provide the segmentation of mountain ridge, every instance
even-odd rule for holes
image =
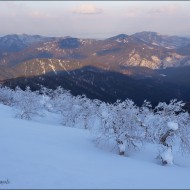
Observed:
[[[65,88],[73,91],[75,95],[79,93],[85,93],[91,98],[96,98],[113,102],[117,99],[134,98],[140,105],[139,101],[150,98],[151,101],[166,101],[173,98],[179,98],[189,102],[190,86],[188,83],[188,74],[190,63],[189,44],[187,44],[188,40],[182,45],[184,38],[178,37],[163,36],[154,32],[143,32],[137,35],[137,33],[133,35],[120,34],[103,40],[89,39],[81,39],[69,36],[63,37],[49,37],[34,36],[30,38],[35,40],[25,40],[29,44],[19,50],[13,51],[8,51],[6,46],[4,50],[0,49],[0,82],[9,86],[21,85],[25,86],[28,84],[35,86],[44,84],[48,87],[48,83],[51,83],[51,87],[59,84]],[[26,38],[22,37],[20,41],[14,36],[8,36],[20,42]],[[174,49],[168,48],[168,43],[171,45],[177,44]],[[149,41],[143,39],[150,35]],[[139,92],[142,93],[141,97],[138,101]],[[154,44],[155,40],[160,41],[160,43]],[[171,73],[169,70],[170,68],[174,70]],[[93,80],[96,81],[96,85],[94,86]],[[125,88],[127,92],[122,92]],[[31,36],[25,36],[27,39]],[[0,47],[3,45],[0,42]],[[159,93],[160,99],[158,98]],[[96,70],[99,72],[94,72]]]
[[[15,71],[19,65],[23,65],[25,71],[29,69],[31,64],[35,63],[40,67],[36,69],[36,74],[43,74],[39,72],[44,67],[50,67],[48,62],[52,62],[51,68],[56,70],[60,69],[55,62],[59,61],[62,65],[62,70],[65,70],[66,65],[62,64],[66,62],[70,65],[76,64],[73,69],[77,69],[76,63],[78,64],[78,68],[89,65],[93,65],[108,70],[119,71],[117,72],[125,73],[124,69],[119,69],[122,67],[130,66],[141,67],[146,67],[152,69],[157,69],[171,67],[178,67],[188,65],[190,65],[190,59],[189,50],[190,40],[188,45],[187,40],[184,46],[180,47],[176,45],[176,49],[168,49],[162,46],[164,45],[155,45],[142,39],[145,34],[145,32],[141,32],[133,35],[120,34],[104,40],[86,39],[82,39],[66,36],[68,37],[47,37],[36,35],[32,36],[24,34],[20,36],[20,41],[18,35],[9,35],[0,38],[0,67],[7,67],[7,73],[13,67]],[[152,31],[151,35],[155,35],[155,38],[162,36]],[[4,46],[3,40],[10,42]],[[39,60],[44,63],[42,65],[38,64]],[[178,37],[178,41],[185,38]],[[146,31],[147,36],[151,33]],[[4,38],[10,38],[8,41]]]

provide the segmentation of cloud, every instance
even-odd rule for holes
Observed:
[[[29,16],[33,18],[40,18],[45,16],[38,11],[32,11],[28,13]]]
[[[125,9],[123,15],[124,18],[134,19],[145,18],[147,17],[147,11],[144,7],[138,6],[132,6],[134,7],[126,8]]]
[[[136,19],[143,18],[159,18],[163,16],[169,16],[174,15],[180,13],[181,13],[181,6],[180,6],[176,4],[168,4],[160,6],[155,7],[155,6],[149,8],[137,6],[129,8],[131,9],[126,9],[125,12],[124,17],[127,18],[138,18]]]
[[[102,9],[98,8],[94,5],[90,4],[84,4],[82,5],[81,5],[73,10],[73,13],[82,14],[98,14],[102,13]]]
[[[150,13],[157,14],[173,14],[177,13],[180,9],[180,6],[175,4],[171,5],[167,5],[156,8],[152,8],[154,9],[150,10]]]
[[[55,18],[56,16],[52,14],[48,14],[44,12],[38,11],[30,11],[28,14],[29,17],[36,19],[44,19]]]
[[[127,18],[135,18],[140,16],[141,14],[141,10],[140,10],[136,8],[137,9],[131,9],[126,11],[125,16]]]
[[[7,1],[1,1],[0,3],[1,7],[8,8],[14,8],[18,6],[15,2]]]

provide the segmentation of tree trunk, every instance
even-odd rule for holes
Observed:
[[[171,129],[167,131],[160,139],[160,143],[167,147],[168,147],[168,143],[167,145],[166,141],[168,137],[174,135],[172,134],[173,130]]]
[[[125,153],[126,143],[120,140],[117,141],[117,142],[119,150],[119,155],[125,155]]]
[[[168,137],[172,136],[174,131],[171,129],[167,131],[160,139],[160,143],[164,146],[165,150],[160,156],[162,163],[162,165],[173,164],[173,160],[172,147],[166,142]]]

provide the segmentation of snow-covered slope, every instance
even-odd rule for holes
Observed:
[[[190,159],[184,159],[182,163],[177,161],[175,165],[171,166],[161,166],[154,161],[155,152],[150,145],[142,152],[135,153],[131,153],[130,157],[124,157],[102,149],[97,148],[93,143],[91,135],[87,130],[65,127],[59,124],[61,120],[60,115],[45,113],[43,118],[37,117],[32,121],[26,121],[14,118],[14,113],[12,108],[0,104],[0,150],[1,154],[0,159],[0,181],[4,181],[8,180],[9,184],[0,183],[0,189],[8,189],[12,188],[17,189],[28,188],[32,189],[49,188],[53,189],[88,188],[113,188],[131,188],[173,188],[190,188],[190,183],[189,179],[190,173]]]
[[[50,41],[55,38],[40,36],[41,35],[36,35],[18,34],[11,34],[13,35],[8,35],[1,37],[0,38],[0,51],[11,52],[16,52],[22,50],[27,47],[31,45],[33,45],[41,42]]]
[[[142,32],[136,33],[131,36],[134,36],[142,40],[145,42],[151,43],[152,44],[158,46],[164,47],[168,49],[174,49],[186,46],[187,45],[190,43],[190,39],[188,38],[183,37],[175,36],[162,35],[156,32],[144,31]]]

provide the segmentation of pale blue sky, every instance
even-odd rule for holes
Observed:
[[[8,34],[18,33],[37,34],[48,36],[70,36],[86,38],[105,38],[122,33],[129,34],[142,31],[155,31],[162,34],[177,35],[190,35],[190,1],[0,1],[0,24],[1,22],[0,36]]]

